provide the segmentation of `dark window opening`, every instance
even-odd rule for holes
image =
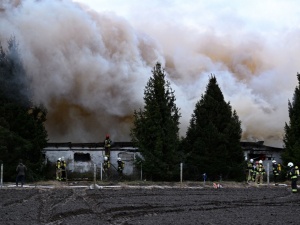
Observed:
[[[267,156],[266,158],[266,154],[249,154],[249,159],[254,159],[254,161],[255,161],[264,160],[262,161],[266,160]]]
[[[74,161],[80,161],[84,162],[92,160],[91,159],[90,154],[88,153],[75,153],[74,156]]]

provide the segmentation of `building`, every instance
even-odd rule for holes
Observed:
[[[58,158],[64,157],[67,163],[67,170],[69,174],[84,174],[89,175],[91,177],[94,172],[95,166],[96,168],[98,180],[100,175],[105,153],[103,143],[74,143],[68,142],[66,143],[48,143],[47,147],[43,149],[43,153],[45,160],[45,164],[54,166]],[[134,146],[132,142],[114,142],[111,148],[110,154],[111,170],[112,174],[117,174],[117,158],[120,157],[125,162],[125,166],[123,172],[124,175],[130,177],[139,177],[141,173],[140,169],[136,168],[134,162],[137,156],[140,156],[138,148]],[[278,163],[282,162],[280,154],[284,150],[281,148],[276,148],[263,145],[263,142],[241,142],[241,146],[244,150],[245,160],[252,158],[256,161],[260,160],[264,161],[265,166],[270,165],[272,160],[275,159]]]

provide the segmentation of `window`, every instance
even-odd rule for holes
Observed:
[[[91,160],[91,157],[89,153],[74,153],[74,159],[75,163],[77,161],[86,162]]]

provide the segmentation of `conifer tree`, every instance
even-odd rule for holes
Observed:
[[[300,88],[299,90],[300,84],[300,74],[298,73],[297,72],[298,85],[295,89],[292,102],[288,100],[288,108],[289,116],[290,120],[289,123],[285,123],[285,128],[284,126],[285,133],[283,141],[284,143],[284,151],[282,155],[282,157],[284,165],[288,165],[288,162],[292,162],[296,165],[300,166]]]
[[[226,103],[222,93],[217,83],[215,76],[211,76],[204,95],[202,95],[200,100],[196,104],[187,132],[186,137],[183,141],[182,148],[184,149],[186,160],[186,172],[185,177],[190,175],[190,179],[199,179],[202,173],[206,173],[211,179],[217,179],[221,178],[230,179],[240,179],[243,175],[243,170],[244,160],[243,151],[240,145],[241,133],[242,133],[240,121],[235,110],[233,112],[230,103]]]
[[[166,80],[166,75],[159,62],[157,63],[152,72],[153,76],[150,78],[144,91],[144,109],[134,110],[134,125],[131,132],[132,141],[138,146],[142,156],[141,160],[143,171],[147,179],[158,180],[171,180],[179,177],[179,164],[180,162],[178,150],[179,138],[179,120],[180,116],[179,109],[176,107],[174,91],[171,89],[169,81]]]
[[[47,112],[45,108],[41,105],[37,106],[32,104],[32,95],[30,87],[30,82],[23,67],[22,61],[19,52],[18,45],[14,37],[8,41],[8,46],[6,51],[0,43],[0,159],[4,165],[4,180],[14,180],[16,175],[16,166],[21,158],[28,168],[27,181],[42,176],[41,171],[43,160],[41,151],[45,146],[47,142],[47,133],[44,126]]]

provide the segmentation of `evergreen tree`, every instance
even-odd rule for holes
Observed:
[[[299,166],[300,164],[300,138],[299,140],[300,134],[300,88],[299,90],[300,84],[300,74],[298,73],[297,72],[298,85],[295,89],[292,102],[288,101],[288,107],[289,117],[290,119],[289,124],[285,123],[285,128],[284,126],[285,133],[283,141],[284,143],[284,152],[282,153],[282,157],[284,165],[288,165],[288,162],[292,162],[297,165]]]
[[[179,110],[176,106],[175,101],[174,91],[171,89],[169,81],[166,80],[166,76],[164,71],[161,67],[161,63],[157,63],[152,72],[153,76],[149,80],[144,92],[144,109],[134,110],[134,125],[131,132],[132,141],[138,146],[143,159],[139,159],[142,164],[143,171],[148,179],[157,180],[171,180],[179,177],[179,166],[180,160],[178,151],[179,139],[179,121],[180,115]]]
[[[221,178],[230,179],[238,179],[243,177],[243,170],[244,160],[243,151],[240,145],[240,141],[242,132],[241,127],[241,123],[235,111],[232,112],[231,104],[225,102],[223,95],[217,83],[215,76],[211,76],[204,95],[202,95],[200,100],[196,104],[187,132],[186,137],[182,143],[182,148],[184,149],[186,160],[185,177],[189,177],[191,179],[198,179],[204,172],[212,179],[217,179]]]
[[[44,127],[47,111],[42,105],[38,106],[33,105],[31,101],[32,95],[30,87],[30,83],[24,69],[15,38],[11,38],[8,42],[8,47],[5,51],[0,43],[0,159],[4,165],[4,180],[15,180],[16,172],[16,168],[20,158],[21,158],[28,168],[27,180],[31,180],[42,175],[41,170],[43,161],[41,150],[46,146],[47,140],[47,133]]]

